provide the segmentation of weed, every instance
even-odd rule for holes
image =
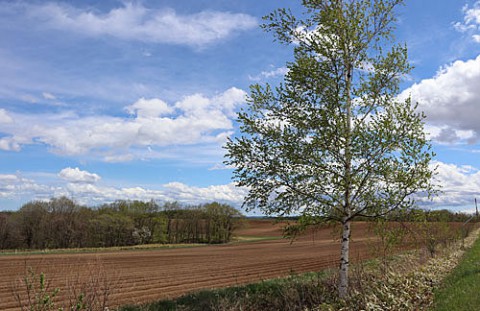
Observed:
[[[17,280],[14,285],[14,290],[13,292],[18,305],[22,311],[44,311],[55,310],[55,299],[60,291],[58,288],[50,289],[50,282],[46,279],[46,275],[43,273],[37,274],[30,266],[26,270],[25,275]]]
[[[114,278],[108,276],[102,264],[98,260],[89,263],[81,269],[78,266],[74,267],[69,267],[69,270],[76,269],[75,273],[70,275],[65,281],[65,287],[61,289],[59,287],[51,288],[51,281],[54,278],[47,279],[46,273],[36,271],[25,263],[25,273],[16,280],[12,287],[12,292],[19,308],[23,311],[61,311],[65,310],[74,311],[101,311],[108,310],[109,297],[118,285],[118,282],[113,282]],[[60,276],[64,274],[59,271]]]

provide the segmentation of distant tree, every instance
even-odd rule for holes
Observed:
[[[177,213],[181,208],[180,204],[177,202],[167,202],[162,206],[163,211],[163,215],[165,215],[167,224],[166,225],[166,240],[168,243],[172,243],[174,238],[174,226],[177,225],[178,227],[178,222],[175,222],[175,220]]]
[[[6,213],[2,212],[0,212],[0,249],[3,249],[7,248],[9,239],[11,235],[10,220],[10,215]]]
[[[18,212],[17,222],[19,234],[23,241],[25,247],[32,249],[39,249],[44,248],[48,245],[45,232],[46,234],[45,226],[47,225],[48,213],[48,203],[41,201],[33,201],[22,206]]]
[[[242,217],[242,215],[239,211],[232,207],[226,204],[222,204],[217,202],[206,204],[202,207],[206,214],[208,235],[207,234],[207,239],[208,243],[223,243],[228,242],[231,240],[233,232],[238,225],[239,221]]]
[[[58,198],[52,198],[48,203],[48,217],[46,221],[45,239],[51,243],[47,247],[56,248],[61,248],[78,247],[81,245],[81,241],[84,234],[84,226],[85,220],[80,217],[80,206],[78,205],[72,200],[66,197],[60,197]]]
[[[426,196],[435,192],[431,183],[432,172],[429,167],[433,152],[423,129],[423,115],[416,112],[416,107],[409,99],[402,101],[397,98],[400,82],[410,71],[406,46],[395,44],[393,37],[396,7],[402,4],[404,0],[302,0],[306,13],[301,20],[285,9],[280,9],[265,17],[263,28],[274,33],[279,42],[294,46],[294,61],[287,64],[288,70],[284,82],[273,90],[270,85],[252,85],[247,108],[239,112],[238,119],[243,136],[228,140],[226,146],[228,159],[226,164],[235,166],[234,177],[238,184],[249,189],[244,204],[248,209],[259,208],[269,215],[300,215],[300,223],[308,225],[326,221],[339,222],[342,226],[341,250],[338,291],[341,299],[348,294],[349,247],[352,221],[358,217],[383,217],[393,210],[410,208],[415,202],[413,194],[422,190]]]

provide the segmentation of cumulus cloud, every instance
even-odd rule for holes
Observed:
[[[188,96],[170,106],[159,99],[140,99],[135,103],[125,108],[133,116],[127,117],[95,116],[81,117],[73,113],[34,115],[9,113],[5,111],[0,111],[0,118],[9,116],[13,122],[0,123],[0,133],[4,133],[4,137],[0,139],[0,148],[4,150],[16,151],[20,150],[22,145],[35,144],[43,144],[48,146],[53,153],[65,155],[87,155],[99,157],[112,162],[124,160],[130,160],[136,157],[139,148],[146,152],[151,152],[154,147],[176,146],[202,144],[213,144],[218,148],[232,132],[233,126],[232,120],[236,108],[244,102],[246,94],[243,90],[233,88],[210,98],[200,94]]]
[[[470,34],[472,38],[475,42],[480,43],[480,1],[478,1],[472,6],[467,5],[463,7],[464,19],[462,22],[457,22],[453,24],[454,27],[457,31]]]
[[[63,196],[74,198],[78,203],[92,206],[112,202],[119,199],[148,201],[153,200],[160,202],[175,201],[185,204],[198,204],[216,201],[240,207],[246,194],[246,189],[237,187],[232,183],[200,187],[178,182],[172,182],[164,184],[146,186],[140,185],[127,186],[125,185],[115,186],[101,179],[99,175],[77,168],[66,167],[57,174],[27,172],[26,177],[20,172],[13,174],[0,174],[0,199],[8,200],[19,199],[24,202],[31,200],[41,200]]]
[[[4,137],[0,139],[0,150],[9,151],[17,151],[17,152],[21,150],[21,146],[19,142],[17,141],[20,139],[13,137]]]
[[[211,11],[203,11],[198,13],[181,15],[172,9],[159,9],[147,8],[140,3],[126,3],[121,7],[115,8],[106,13],[80,9],[69,5],[50,2],[37,5],[30,4],[24,6],[27,15],[39,23],[37,25],[66,31],[70,31],[93,37],[109,36],[124,40],[174,44],[194,46],[203,46],[227,38],[233,33],[248,30],[257,26],[257,21],[255,17],[246,14]]]
[[[53,188],[47,185],[42,185],[31,179],[26,178],[19,175],[11,174],[0,174],[0,198],[5,199],[20,198],[24,196],[30,196],[31,194],[40,195],[44,195],[52,192]]]
[[[441,192],[438,196],[434,198],[433,203],[436,206],[459,206],[472,205],[476,196],[478,196],[480,187],[480,169],[467,165],[459,165],[440,162],[436,161],[431,166],[437,168],[436,182],[441,186]]]
[[[246,189],[236,187],[234,183],[223,185],[216,185],[205,187],[197,187],[189,186],[185,184],[177,182],[173,182],[164,185],[167,194],[172,198],[177,201],[191,204],[215,201],[231,203],[235,205],[241,205],[246,194]]]
[[[465,61],[457,61],[445,67],[438,72],[435,77],[423,80],[407,89],[399,96],[403,98],[411,95],[413,101],[419,102],[419,109],[425,112],[427,116],[427,121],[432,138],[440,142],[449,143],[465,141],[472,143],[477,142],[480,135],[480,122],[478,122],[478,107],[480,107],[480,54],[477,58]]]
[[[64,169],[63,169],[58,173],[59,177],[72,183],[84,183],[91,184],[95,183],[101,179],[99,175],[85,171],[80,170],[78,167],[74,168],[69,167]]]
[[[84,204],[99,204],[109,202],[120,199],[131,200],[139,200],[146,201],[150,200],[163,201],[176,201],[185,204],[197,204],[215,201],[226,203],[236,206],[241,206],[245,193],[245,189],[236,187],[233,183],[224,185],[214,185],[206,187],[196,187],[177,182],[173,182],[161,186],[157,189],[150,189],[138,186],[136,187],[127,187],[119,188],[101,185],[82,183],[69,183],[56,193],[74,197],[80,202]]]
[[[185,204],[197,204],[206,203],[214,201],[230,204],[238,207],[242,204],[244,196],[247,193],[245,189],[236,187],[233,183],[224,185],[214,185],[206,187],[200,187],[190,186],[183,183],[173,182],[163,185],[159,185],[158,189],[150,189],[142,186],[130,187],[116,187],[95,183],[68,181],[65,184],[55,187],[44,186],[42,193],[44,198],[64,196],[72,197],[81,204],[94,205],[106,203],[121,199],[124,200],[137,200],[146,201],[153,200],[161,202],[172,201],[176,201]],[[11,196],[21,189],[6,189]],[[0,175],[0,199],[2,195],[1,183],[2,185],[2,175]],[[45,189],[50,189],[48,197],[45,194]],[[30,187],[33,194],[35,190]]]
[[[151,117],[153,118],[171,114],[174,110],[173,107],[168,106],[168,104],[163,101],[159,99],[148,99],[142,98],[130,106],[126,107],[126,110],[130,113],[138,116],[139,117],[147,117],[145,118]]]
[[[160,202],[169,201],[177,201],[183,204],[196,204],[217,201],[240,207],[248,189],[238,187],[233,183],[205,186],[194,186],[179,182],[173,182],[156,186],[113,186],[101,180],[98,175],[75,168],[66,168],[56,175],[52,175],[50,180],[39,181],[32,177],[26,178],[18,174],[0,174],[0,199],[20,198],[45,199],[62,196],[72,197],[81,204],[94,205],[112,202],[119,199],[148,201],[155,200]],[[436,161],[431,166],[438,168],[435,177],[435,182],[441,186],[441,193],[430,202],[419,196],[419,203],[424,206],[431,206],[437,208],[464,208],[468,206],[472,206],[474,198],[478,196],[480,187],[480,169],[467,165],[461,165]]]

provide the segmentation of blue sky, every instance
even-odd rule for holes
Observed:
[[[94,205],[119,199],[158,200],[174,200],[184,203],[198,203],[216,200],[240,206],[246,190],[236,188],[231,179],[232,171],[222,166],[225,138],[238,132],[234,113],[242,107],[250,84],[259,82],[277,84],[285,73],[285,62],[292,58],[292,48],[273,42],[272,36],[259,28],[261,17],[280,7],[289,7],[295,12],[302,12],[300,1],[273,0],[257,1],[251,0],[75,1],[64,1],[2,1],[0,8],[0,69],[0,210],[16,209],[27,201],[65,195],[85,204]],[[427,116],[426,129],[434,143],[438,182],[443,185],[443,193],[435,199],[433,207],[470,210],[480,185],[480,1],[408,0],[400,10],[396,38],[408,45],[410,59],[415,68],[403,86],[403,95],[410,94]]]

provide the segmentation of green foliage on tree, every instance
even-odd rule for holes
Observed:
[[[225,243],[231,240],[233,232],[242,216],[236,209],[228,205],[215,202],[196,206],[182,206],[177,203],[166,203],[162,206],[153,201],[146,202],[120,200],[94,208],[82,207],[66,197],[52,199],[48,201],[34,201],[27,203],[15,212],[0,212],[0,249],[42,249],[121,246],[158,243]]]
[[[299,18],[286,9],[279,9],[265,17],[264,29],[273,33],[279,42],[294,46],[294,60],[287,64],[288,70],[283,83],[273,89],[270,85],[252,84],[247,107],[237,115],[242,135],[227,142],[227,164],[235,167],[234,178],[239,185],[249,188],[244,205],[249,209],[259,208],[268,215],[300,215],[300,223],[308,225],[326,221],[339,222],[342,226],[342,245],[339,284],[339,297],[345,297],[348,292],[350,222],[358,217],[383,217],[392,211],[409,208],[415,204],[414,193],[421,192],[427,197],[435,192],[431,183],[432,172],[428,166],[434,154],[422,128],[424,116],[409,99],[398,100],[399,84],[410,72],[406,46],[394,43],[395,8],[402,4],[403,0],[304,0],[305,14]]]

